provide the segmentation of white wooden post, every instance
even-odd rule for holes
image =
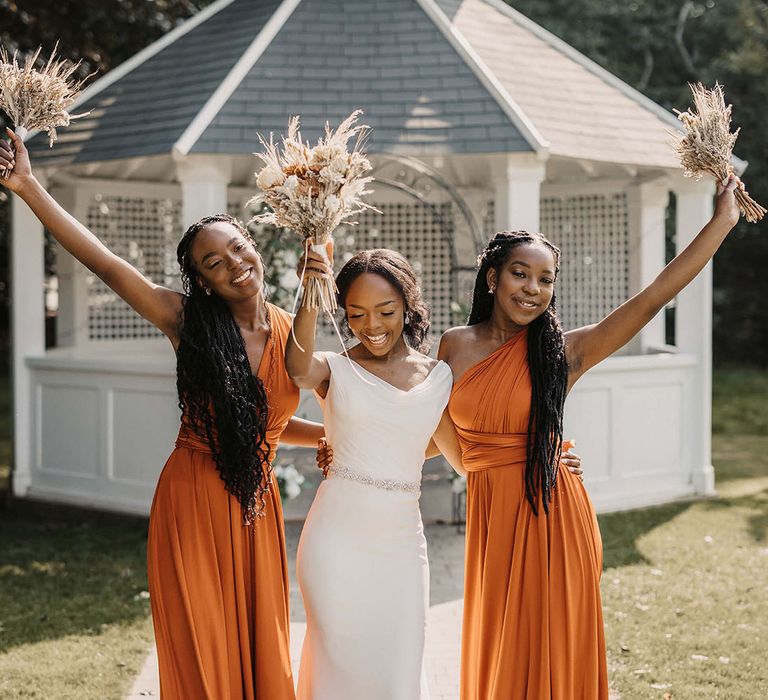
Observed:
[[[526,230],[534,233],[540,230],[540,188],[545,176],[545,162],[535,154],[523,153],[521,154],[507,154],[492,162],[492,175],[495,199],[495,227],[497,231],[508,230]]]
[[[45,352],[44,261],[44,228],[38,219],[19,197],[13,196],[11,204],[11,279],[12,317],[11,325],[13,361],[12,366],[13,408],[14,412],[13,431],[14,441],[13,474],[13,493],[17,496],[27,496],[32,480],[32,471],[34,463],[32,427],[35,402],[31,382],[31,373],[26,364],[26,359],[31,356],[42,356]],[[42,175],[37,177],[45,185]]]
[[[711,460],[712,339],[712,267],[711,262],[687,288],[678,295],[676,309],[676,345],[680,351],[697,357],[696,378],[693,384],[694,399],[691,405],[693,412],[690,451],[693,486],[698,494],[714,494],[714,471]],[[680,177],[673,187],[676,197],[676,226],[677,248],[678,253],[688,244],[710,219],[713,211],[714,183],[710,180],[696,181]]]
[[[57,244],[57,272],[59,287],[59,307],[56,320],[56,347],[83,347],[89,340],[88,318],[87,269],[62,247]],[[79,221],[86,221],[87,211],[82,201],[85,195],[82,185],[68,185],[64,187],[51,188],[51,193],[63,208],[72,213]]]
[[[177,162],[177,177],[181,185],[182,193],[182,221],[184,229],[205,216],[227,212],[227,187],[231,178],[231,170],[229,161],[207,157],[188,156]]]
[[[665,218],[669,197],[669,181],[665,178],[631,185],[628,190],[629,258],[629,287],[630,295],[636,294],[653,281],[665,264]],[[663,312],[657,315],[630,343],[631,354],[643,354],[653,347],[657,348],[665,345],[665,316]]]

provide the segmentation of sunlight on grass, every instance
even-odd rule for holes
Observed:
[[[713,461],[716,470],[718,498],[602,516],[600,521],[605,547],[605,569],[602,583],[611,685],[624,700],[651,698],[721,698],[750,700],[768,696],[768,673],[762,660],[768,657],[768,619],[763,612],[768,589],[768,385],[768,373],[732,371],[715,374]]]
[[[146,520],[114,516],[17,502],[3,514],[0,539],[0,698],[94,698],[121,698],[140,669],[152,638],[146,589]]]

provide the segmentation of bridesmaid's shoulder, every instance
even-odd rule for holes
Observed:
[[[440,341],[438,355],[441,359],[445,359],[452,352],[456,350],[468,342],[476,340],[476,326],[457,326],[447,329],[442,335]]]

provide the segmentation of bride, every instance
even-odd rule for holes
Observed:
[[[384,249],[360,252],[347,262],[338,275],[339,305],[345,309],[348,327],[359,343],[346,356],[314,351],[317,313],[302,306],[294,320],[295,341],[291,338],[286,350],[286,368],[300,388],[314,389],[323,401],[326,434],[335,458],[310,510],[298,545],[297,574],[308,617],[298,681],[298,700],[426,700],[428,696],[423,665],[429,579],[426,545],[418,502],[423,464],[431,437],[456,470],[461,471],[461,458],[452,423],[444,415],[452,385],[452,374],[447,364],[424,355],[430,316],[411,266],[401,254]],[[305,279],[331,274],[331,269],[311,253]]]

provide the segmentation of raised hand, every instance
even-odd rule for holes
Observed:
[[[7,133],[11,139],[11,143],[0,138],[0,184],[13,192],[18,192],[26,181],[30,178],[32,174],[30,161],[28,152],[21,138],[10,129],[6,128]],[[2,176],[4,170],[5,176]]]
[[[732,227],[738,223],[741,213],[735,194],[737,188],[742,191],[745,191],[745,185],[735,173],[731,172],[728,179],[725,182],[717,184],[717,197],[714,210],[713,219],[720,218],[727,222]]]
[[[303,284],[306,286],[307,280],[313,278],[333,277],[333,252],[334,246],[332,238],[329,238],[326,244],[326,259],[320,252],[312,250],[308,241],[305,242],[305,248],[304,252],[299,260],[296,271],[299,278],[303,280]]]

